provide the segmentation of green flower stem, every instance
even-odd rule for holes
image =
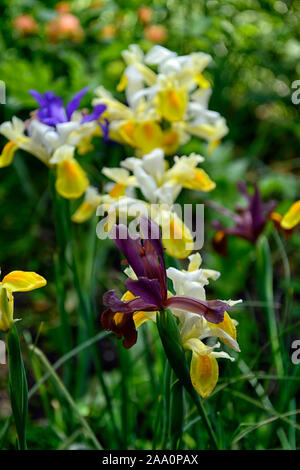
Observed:
[[[170,311],[167,310],[157,313],[157,325],[160,337],[168,360],[178,379],[189,394],[194,402],[206,428],[213,447],[218,449],[218,442],[216,436],[202,400],[197,393],[192,385],[179,333],[176,321],[174,317]]]
[[[162,450],[166,449],[170,428],[170,402],[171,388],[171,384],[172,370],[169,362],[167,359],[164,372],[164,389],[163,404],[164,402],[163,411],[163,422],[162,443]]]
[[[59,197],[56,192],[55,183],[56,176],[54,170],[49,171],[49,184],[53,208],[53,212],[57,246],[57,254],[54,255],[54,269],[56,289],[57,290],[58,308],[60,319],[60,342],[63,354],[65,354],[72,349],[72,334],[68,315],[65,309],[66,291],[65,285],[66,281],[66,249],[67,237],[65,224]],[[69,362],[64,370],[64,381],[67,386],[70,387],[72,374],[72,364]]]
[[[19,340],[17,329],[14,322],[6,335],[8,354],[9,380],[9,389],[10,399],[18,437],[18,450],[27,450],[26,435],[26,427],[28,411],[28,388],[25,370],[22,357]]]

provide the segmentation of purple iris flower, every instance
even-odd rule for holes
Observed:
[[[40,107],[37,113],[39,120],[43,123],[54,127],[58,124],[68,122],[70,122],[72,115],[79,107],[81,99],[86,93],[89,87],[85,87],[76,94],[71,101],[67,105],[65,109],[62,98],[58,96],[52,91],[48,91],[42,94],[35,90],[30,90],[30,94],[37,102]],[[81,123],[89,122],[94,120],[98,120],[106,109],[106,105],[96,105],[91,113],[83,116]],[[100,123],[104,135],[107,139],[107,123],[105,120],[104,123]]]
[[[221,206],[208,200],[207,205],[218,212],[230,218],[235,224],[233,227],[225,227],[219,220],[215,220],[212,225],[218,231],[213,241],[214,248],[222,255],[227,255],[227,248],[226,239],[227,235],[231,235],[243,238],[254,244],[262,232],[269,218],[271,213],[277,205],[277,201],[271,201],[265,204],[263,201],[257,185],[254,185],[254,191],[253,195],[248,192],[246,184],[243,182],[238,182],[238,191],[246,198],[248,203],[246,208],[236,207],[235,212]]]
[[[140,217],[140,231],[144,237],[131,238],[126,225],[116,225],[114,229],[115,243],[125,256],[127,261],[137,276],[137,280],[129,279],[125,282],[126,288],[136,297],[131,300],[124,301],[119,299],[114,290],[107,291],[103,297],[103,303],[107,308],[103,313],[101,319],[103,328],[115,332],[119,338],[124,337],[123,347],[129,348],[135,344],[137,339],[137,333],[133,317],[134,313],[141,311],[159,311],[167,309],[178,309],[202,315],[211,323],[219,323],[223,321],[225,311],[232,309],[228,304],[220,300],[204,301],[185,296],[173,296],[168,299],[167,290],[167,278],[159,226],[144,216]]]

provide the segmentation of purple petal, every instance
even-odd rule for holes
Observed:
[[[115,290],[110,290],[105,292],[103,296],[103,304],[107,307],[114,313],[120,312],[126,314],[131,314],[138,311],[157,311],[157,305],[146,302],[141,298],[137,298],[127,301],[123,301],[118,298],[116,294]]]
[[[45,104],[45,100],[42,94],[37,91],[32,89],[32,90],[29,91],[29,94],[36,100],[40,107],[43,107]]]
[[[144,215],[141,215],[140,220],[140,229],[143,236],[152,246],[154,250],[155,254],[159,261],[159,265],[157,269],[156,277],[161,280],[164,285],[166,290],[167,283],[167,279],[164,258],[164,250],[161,239],[161,234],[160,227],[154,222],[148,218]],[[150,252],[149,248],[147,251],[147,243],[145,243],[146,252]]]
[[[145,272],[144,265],[142,261],[141,256],[143,253],[143,249],[141,244],[139,240],[136,240],[130,237],[129,232],[126,226],[122,224],[118,225],[115,225],[111,233],[114,238],[114,242],[124,255],[127,261],[134,271],[137,277],[145,276]]]
[[[107,108],[107,106],[103,104],[98,104],[100,105],[96,105],[91,113],[84,116],[83,117],[81,123],[91,122],[91,121],[99,119],[99,118]]]
[[[103,134],[103,138],[105,142],[108,142],[109,140],[109,124],[107,119],[104,119],[104,122],[99,122],[99,124],[102,130]]]
[[[88,87],[86,87],[84,88],[78,92],[68,104],[66,109],[67,111],[67,117],[70,122],[71,118],[71,117],[74,111],[78,109],[80,102],[81,98],[85,95],[88,90]]]
[[[125,284],[126,284],[127,289],[131,291],[134,295],[142,298],[146,303],[150,304],[155,305],[157,310],[163,309],[163,298],[161,289],[161,285],[157,279],[150,279],[143,277],[141,277],[137,280],[128,279]]]
[[[203,315],[206,320],[212,323],[221,323],[224,318],[224,311],[233,309],[228,304],[224,302],[219,300],[205,301],[201,301],[197,299],[184,296],[173,296],[168,299],[166,303],[166,307],[174,308],[179,309],[193,313]]]

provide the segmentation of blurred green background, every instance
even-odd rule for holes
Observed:
[[[79,90],[87,85],[90,89],[82,104],[89,105],[94,89],[102,84],[119,98],[124,99],[116,90],[124,65],[120,52],[136,42],[147,52],[154,44],[164,45],[180,54],[201,51],[211,54],[213,61],[204,74],[212,85],[213,92],[209,108],[225,116],[230,131],[212,155],[208,155],[206,144],[194,139],[180,150],[181,155],[195,151],[206,156],[205,168],[217,184],[216,190],[208,196],[189,191],[183,194],[181,201],[203,202],[207,196],[229,208],[242,201],[236,189],[239,180],[258,184],[265,200],[278,199],[278,212],[283,212],[300,196],[299,187],[300,162],[299,149],[300,125],[299,106],[292,103],[292,83],[300,77],[300,1],[212,0],[97,1],[85,0],[66,2],[23,0],[2,0],[0,40],[0,79],[6,83],[6,105],[0,105],[0,123],[16,115],[25,120],[36,104],[27,91],[33,88],[42,92],[53,90],[67,101]],[[23,319],[22,327],[32,341],[36,336],[38,327],[43,321],[40,344],[53,363],[64,350],[57,338],[59,326],[54,279],[53,258],[55,251],[55,235],[48,185],[48,170],[36,158],[18,151],[12,167],[1,169],[0,200],[0,263],[4,274],[15,268],[36,270],[49,280],[48,288],[29,295],[23,294],[16,299],[16,309]],[[206,209],[206,239],[202,255],[206,266],[222,271],[222,276],[213,286],[213,296],[220,298],[243,298],[246,302],[238,313],[240,335],[239,340],[244,358],[255,369],[273,374],[274,370],[268,348],[261,350],[267,341],[267,332],[256,284],[255,267],[255,249],[246,242],[235,239],[230,242],[229,258],[224,259],[214,253],[211,244],[213,232],[209,225],[215,214]],[[293,339],[300,337],[299,325],[300,315],[299,301],[300,287],[299,257],[300,237],[296,231],[281,250],[270,223],[267,230],[271,247],[278,321],[282,331],[289,330],[282,343],[286,373],[296,377],[285,397],[281,386],[271,380],[265,386],[265,394],[278,401],[278,413],[295,409],[300,371],[290,361],[290,345]],[[229,429],[233,437],[241,422],[258,422],[269,416],[252,386],[243,382],[235,387],[235,394],[245,395],[236,405],[234,395],[218,393],[213,403],[222,429]],[[35,424],[28,430],[31,447],[58,448],[74,430],[72,420],[65,422],[59,399],[52,390],[48,390],[52,417],[46,420],[37,395],[31,403],[31,419]],[[110,242],[101,245],[97,240],[93,278],[95,309],[100,311],[101,295],[108,287],[122,286],[118,255]],[[137,394],[132,402],[137,406],[132,422],[139,418],[142,427],[135,445],[145,449],[151,442],[152,400],[142,366],[137,365],[136,371],[131,373],[131,384]],[[103,181],[100,172],[102,165],[117,166],[120,159],[131,154],[131,150],[100,142],[94,153],[89,154],[81,161],[89,173],[92,184],[102,187]],[[271,427],[262,427],[235,445],[243,448],[296,447],[296,434],[300,430],[280,420],[291,440],[286,443],[279,426],[272,435]],[[107,424],[99,421],[99,411],[103,405],[100,394],[94,402],[93,368],[89,390],[77,390],[78,406],[101,433]],[[113,390],[118,394],[119,360],[116,341],[99,344],[99,351]],[[93,237],[95,220],[86,225],[74,228],[80,260],[91,257],[89,241]],[[5,388],[6,374],[0,370],[0,423],[9,413]],[[76,298],[70,284],[66,304],[72,324],[76,325]],[[241,373],[236,364],[224,364],[221,376],[236,376]],[[200,445],[196,434],[186,432],[185,444],[189,449]],[[9,426],[0,437],[8,449],[14,441]],[[280,316],[287,296],[292,305],[287,321]],[[282,252],[289,257],[291,282],[287,277]],[[84,286],[86,273],[82,271],[80,275]],[[96,328],[100,330],[99,319],[95,319]],[[150,418],[145,416],[145,409],[149,411]],[[1,149],[6,142],[1,137]],[[233,445],[228,437],[227,447]],[[139,349],[132,356],[138,357]]]

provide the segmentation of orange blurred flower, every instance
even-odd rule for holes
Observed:
[[[146,6],[141,6],[138,10],[138,17],[140,21],[144,24],[146,24],[150,23],[153,17],[153,11],[150,7]]]
[[[28,14],[24,14],[19,16],[13,21],[13,25],[16,30],[24,36],[31,35],[36,33],[38,29],[38,25],[34,18],[30,15]]]
[[[116,27],[112,24],[108,24],[103,27],[100,33],[101,38],[106,39],[110,39],[114,37],[115,37],[116,33]]]
[[[167,37],[167,31],[164,25],[148,25],[144,30],[144,34],[145,38],[153,42],[158,43],[162,43],[166,41]]]
[[[47,32],[50,42],[57,42],[63,39],[69,39],[74,41],[78,41],[82,40],[84,36],[84,32],[81,25],[79,19],[75,15],[68,13],[61,13],[54,19],[47,23]]]
[[[62,2],[58,2],[55,6],[55,10],[62,14],[65,13],[69,13],[71,10],[71,6],[70,2],[66,1],[60,1]]]

